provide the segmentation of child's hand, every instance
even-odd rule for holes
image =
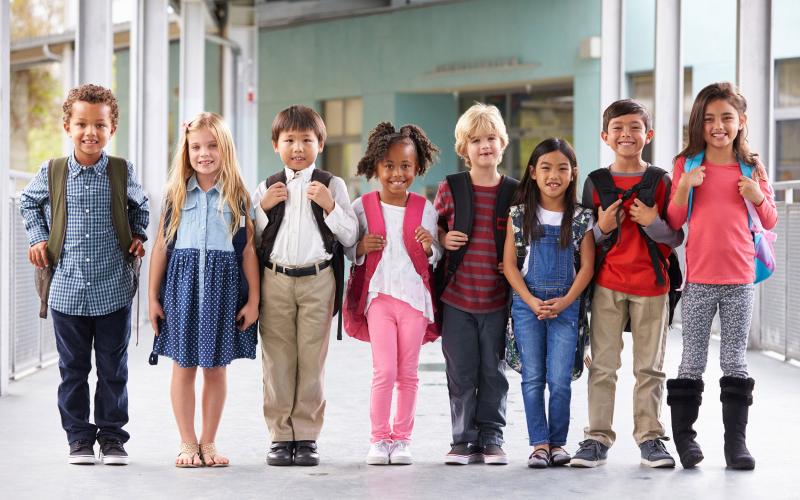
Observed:
[[[334,201],[330,191],[326,186],[318,181],[312,181],[307,188],[307,198],[321,206],[324,209],[326,213],[330,213],[335,207]]]
[[[149,300],[149,319],[155,334],[157,337],[160,333],[158,323],[158,319],[165,320],[165,314],[159,300],[151,297]]]
[[[572,301],[568,301],[565,297],[556,297],[544,301],[540,309],[542,310],[542,317],[538,319],[549,319],[557,317],[560,312],[561,312],[571,305]]]
[[[451,251],[455,251],[459,249],[465,245],[468,241],[468,235],[462,232],[458,231],[450,231],[446,233],[443,244],[446,250]]]
[[[277,182],[269,186],[260,203],[262,209],[266,212],[281,202],[285,202],[288,198],[288,191],[286,185],[281,182]]]
[[[606,210],[601,205],[598,209],[598,220],[597,225],[604,234],[608,234],[618,227],[617,220],[617,212],[622,209],[622,200],[620,199],[611,204]],[[624,220],[626,215],[623,209],[620,215],[620,223]]]
[[[684,173],[681,178],[678,185],[682,184],[685,188],[698,187],[703,183],[705,175],[705,166],[701,166],[692,170],[688,173]]]
[[[129,249],[129,253],[137,257],[142,257],[145,255],[145,251],[142,239],[138,236],[134,235],[132,239],[131,245]]]
[[[738,189],[741,196],[750,201],[755,205],[760,205],[763,201],[765,197],[757,181],[745,176],[740,176],[738,184]]]
[[[385,246],[385,239],[381,235],[375,234],[366,234],[359,242],[356,249],[356,254],[358,258],[370,252],[382,250]]]
[[[30,247],[28,253],[29,260],[35,267],[40,268],[45,268],[48,264],[48,260],[46,250],[47,241],[42,241]]]
[[[433,237],[430,232],[421,226],[415,229],[415,236],[416,240],[421,244],[426,255],[429,257],[432,255],[432,249]]]
[[[645,227],[650,225],[659,215],[658,207],[656,203],[652,208],[648,206],[643,202],[637,198],[635,198],[629,210],[631,220]]]
[[[251,326],[258,320],[259,314],[259,300],[249,300],[236,316],[236,323],[239,330],[244,331]]]

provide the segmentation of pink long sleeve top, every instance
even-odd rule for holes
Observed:
[[[692,213],[688,226],[688,236],[686,240],[686,282],[710,284],[742,284],[753,283],[755,276],[753,239],[747,223],[748,217],[746,205],[738,190],[739,178],[742,174],[738,163],[724,164],[714,164],[704,159],[702,165],[706,166],[704,182],[699,186],[694,188]],[[773,229],[777,222],[777,213],[772,189],[763,174],[758,184],[765,197],[761,204],[755,207],[764,229]],[[673,229],[680,228],[687,220],[688,205],[678,205],[672,200],[668,206],[667,221]],[[684,171],[685,157],[680,157],[674,165],[671,198],[673,200]],[[759,163],[758,168],[763,173],[765,168]]]

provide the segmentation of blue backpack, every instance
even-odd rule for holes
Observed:
[[[777,236],[774,232],[766,230],[762,227],[759,217],[752,203],[748,200],[744,199],[748,214],[748,226],[753,236],[755,251],[755,284],[765,280],[771,276],[775,269],[775,254],[773,246]],[[684,167],[684,172],[688,173],[701,165],[704,157],[704,151],[691,157],[687,157]],[[752,179],[754,166],[745,163],[740,159],[739,164],[742,175]],[[690,188],[688,202],[687,224],[691,216],[693,207],[693,188]]]

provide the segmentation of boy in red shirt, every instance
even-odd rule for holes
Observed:
[[[604,111],[601,138],[615,152],[615,162],[605,171],[595,171],[587,179],[583,192],[583,205],[595,208],[597,223],[594,228],[598,251],[591,319],[591,335],[592,361],[589,367],[589,424],[585,429],[585,438],[570,464],[577,467],[593,467],[605,463],[606,455],[616,436],[612,429],[617,373],[623,346],[622,333],[629,319],[632,332],[635,384],[634,393],[634,437],[641,450],[641,463],[653,467],[674,467],[675,463],[663,444],[665,429],[659,418],[665,377],[662,369],[668,325],[668,300],[669,282],[666,262],[671,249],[681,244],[684,233],[670,228],[662,214],[666,213],[671,181],[665,171],[650,166],[642,160],[642,149],[653,139],[650,114],[640,103],[627,99],[614,102]],[[605,207],[600,203],[598,180],[610,174],[617,200]],[[650,207],[639,197],[647,178],[646,171],[655,177],[654,205]]]

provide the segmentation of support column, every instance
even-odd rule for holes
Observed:
[[[770,178],[774,178],[775,168],[770,160],[774,157],[774,122],[773,118],[774,106],[773,94],[774,76],[774,65],[772,49],[772,0],[737,0],[737,83],[740,90],[747,99],[748,105],[747,137],[751,150],[757,153],[768,171]],[[760,314],[761,310],[761,286],[756,286],[755,297],[748,348],[759,348],[761,344]]]
[[[762,162],[767,168],[772,179],[774,173],[774,166],[770,161],[774,156],[774,122],[773,118],[774,106],[773,92],[774,86],[774,66],[772,46],[772,0],[738,0],[737,31],[737,83],[740,90],[746,98],[748,103],[747,139],[752,150],[758,153]]]
[[[238,7],[232,5],[230,8],[228,38],[241,49],[238,56],[229,51],[230,58],[239,57],[233,84],[236,86],[235,99],[232,110],[224,106],[225,114],[232,121],[237,147],[237,153],[243,178],[246,185],[255,186],[259,180],[258,173],[258,106],[257,102],[258,74],[257,64],[258,32],[255,15],[255,7]]]
[[[168,0],[140,0],[136,6],[131,28],[130,87],[131,103],[129,149],[131,157],[143,186],[149,197],[150,223],[147,233],[151,248],[157,234],[161,209],[161,201],[169,167],[168,149],[169,81]],[[140,278],[138,305],[140,309],[139,320],[146,321],[147,301],[142,299],[147,297],[150,251],[146,255]]]
[[[601,23],[601,53],[600,76],[600,102],[601,112],[613,102],[621,98],[624,78],[624,16],[625,0],[602,0]],[[605,167],[614,162],[613,152],[598,139],[601,166]]]
[[[180,43],[180,75],[179,118],[181,122],[189,119],[198,113],[204,111],[205,81],[205,2],[201,0],[182,0],[180,23],[181,28]]]
[[[9,362],[10,356],[10,322],[11,282],[10,278],[11,264],[11,219],[12,213],[10,201],[10,97],[10,0],[0,0],[0,396],[7,394],[10,372]]]
[[[91,83],[111,88],[112,80],[113,35],[111,9],[112,2],[105,0],[79,0],[75,43],[76,51],[76,67],[77,85]]]
[[[672,159],[682,148],[683,69],[681,55],[681,0],[656,0],[655,31],[654,108],[654,124],[655,136],[653,144],[653,158],[654,164],[671,171]]]

